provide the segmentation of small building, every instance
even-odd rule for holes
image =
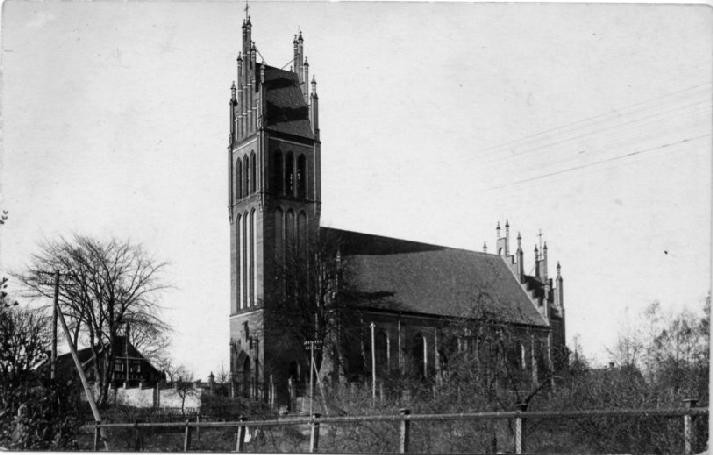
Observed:
[[[125,384],[129,387],[134,387],[140,384],[147,386],[155,385],[165,379],[163,372],[154,367],[125,337],[116,335],[114,342],[114,350],[115,356],[113,364],[113,385],[119,387]],[[95,382],[94,356],[92,348],[87,347],[77,351],[78,358],[83,367],[89,382]],[[57,357],[57,373],[59,377],[76,377],[75,363],[70,352]],[[100,354],[107,351],[97,346],[97,350]]]

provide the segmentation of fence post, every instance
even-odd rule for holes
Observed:
[[[312,416],[311,428],[310,439],[310,447],[309,449],[310,453],[314,453],[318,452],[319,448],[319,432],[320,426],[319,419],[322,415],[319,413],[314,413]]]
[[[197,426],[196,427],[196,440],[200,442],[201,429],[200,424],[200,414],[196,415],[196,422]]]
[[[101,422],[99,421],[95,421],[94,431],[93,450],[94,452],[98,451],[99,444],[100,440],[100,428]]]
[[[186,452],[189,450],[191,441],[191,430],[189,425],[191,421],[187,420],[185,422],[184,447],[184,452]]]
[[[244,445],[246,429],[246,425],[239,425],[236,437],[236,452],[244,452]],[[242,423],[247,419],[241,415],[239,419]]]
[[[400,429],[399,452],[403,454],[408,452],[409,448],[409,430],[410,422],[407,417],[410,413],[410,410],[404,408],[399,411],[401,416]]]
[[[692,416],[689,412],[684,415],[684,455],[693,455],[694,435],[692,423]],[[685,403],[687,409],[692,409],[697,404],[697,400],[689,398],[682,401]]]
[[[519,416],[515,418],[514,432],[515,430],[515,454],[521,454],[526,451],[526,433],[525,422],[523,418]],[[519,411],[523,413],[527,411],[528,403],[518,403]]]
[[[139,427],[138,426],[138,422],[135,418],[134,423],[134,451],[141,451],[141,431]]]

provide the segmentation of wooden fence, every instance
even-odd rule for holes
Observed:
[[[526,421],[540,419],[571,419],[601,417],[613,417],[642,418],[646,417],[683,418],[684,438],[682,454],[692,455],[694,443],[693,417],[708,415],[708,407],[696,407],[696,400],[685,400],[686,407],[677,409],[632,409],[561,411],[539,411],[527,412],[527,405],[521,405],[518,411],[448,413],[440,414],[411,414],[408,409],[401,409],[398,415],[347,416],[323,417],[317,413],[310,416],[250,421],[246,418],[242,418],[238,421],[224,422],[195,421],[148,423],[104,423],[98,422],[82,427],[86,431],[92,431],[94,435],[94,452],[99,449],[101,428],[122,428],[134,430],[134,450],[142,451],[142,429],[153,428],[171,432],[181,432],[184,436],[183,450],[187,453],[191,448],[191,440],[194,431],[199,432],[201,428],[234,428],[236,435],[235,452],[243,452],[245,448],[245,435],[248,427],[274,427],[304,425],[309,425],[310,431],[309,453],[319,452],[320,424],[351,424],[361,422],[399,422],[399,453],[409,453],[410,421],[454,421],[513,420],[515,453],[520,454],[526,453],[527,439]]]

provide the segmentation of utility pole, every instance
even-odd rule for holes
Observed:
[[[50,379],[55,381],[56,377],[57,346],[58,344],[58,311],[59,289],[60,274],[58,269],[55,273],[54,294],[54,298],[52,312],[52,343],[51,348],[50,371]]]
[[[370,323],[371,347],[372,387],[372,406],[375,406],[376,400],[376,371],[375,348],[375,324],[373,321]]]
[[[309,347],[310,351],[310,377],[309,381],[310,391],[310,407],[309,412],[311,416],[313,413],[313,407],[314,383],[313,376],[316,368],[315,363],[315,349],[321,346],[321,342],[315,339],[316,340],[309,340],[304,343],[306,347]]]

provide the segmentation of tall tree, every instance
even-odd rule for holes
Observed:
[[[94,374],[99,384],[100,395],[98,401],[102,405],[106,403],[108,386],[113,380],[115,356],[120,349],[117,339],[130,325],[134,340],[141,340],[148,345],[169,329],[160,318],[160,307],[157,301],[161,291],[167,287],[159,276],[167,263],[155,261],[140,245],[115,239],[104,241],[81,235],[75,235],[70,239],[62,237],[57,240],[44,242],[33,256],[25,271],[15,275],[26,287],[32,297],[54,298],[54,283],[51,277],[55,271],[60,271],[59,294],[59,305],[73,331],[73,343],[75,348],[82,344],[92,349]]]

